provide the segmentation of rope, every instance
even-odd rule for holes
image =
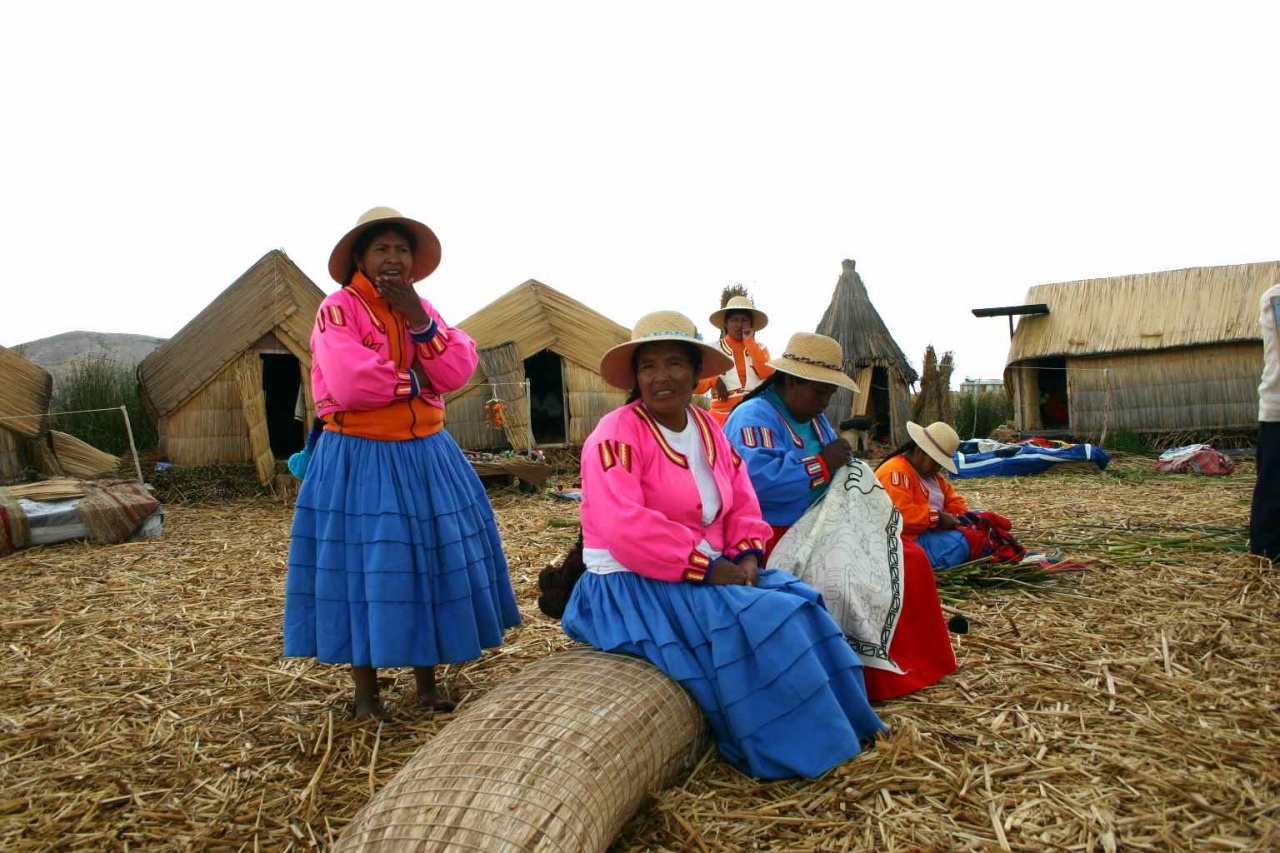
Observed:
[[[120,411],[120,406],[111,406],[110,409],[78,409],[71,411],[46,411],[44,415],[5,415],[1,420],[21,420],[25,418],[60,418],[64,415],[87,415],[97,411]]]

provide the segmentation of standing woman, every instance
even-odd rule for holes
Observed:
[[[493,513],[480,481],[444,426],[443,394],[464,386],[478,363],[475,342],[462,331],[449,327],[430,303],[418,296],[413,287],[437,268],[441,255],[439,240],[427,226],[385,207],[370,209],[336,245],[329,260],[329,273],[343,288],[323,301],[311,339],[313,396],[324,427],[305,471],[293,522],[285,603],[284,654],[352,666],[355,718],[386,718],[377,688],[377,667],[413,666],[419,704],[428,710],[449,711],[454,705],[437,689],[434,666],[479,658],[482,649],[501,645],[504,630],[520,622]]]
[[[1260,321],[1264,345],[1262,377],[1259,386],[1259,426],[1257,458],[1257,479],[1251,505],[1250,530],[1250,552],[1276,561],[1280,560],[1280,283],[1267,290],[1262,296]]]
[[[768,324],[768,316],[755,307],[753,301],[744,294],[729,296],[734,291],[731,287],[722,295],[723,307],[710,315],[709,322],[721,331],[719,346],[722,353],[732,360],[732,365],[719,375],[701,382],[695,390],[699,394],[711,392],[712,398],[710,409],[713,418],[723,426],[734,408],[752,391],[771,375],[774,369],[768,363],[770,359],[768,350],[756,341],[754,334]]]

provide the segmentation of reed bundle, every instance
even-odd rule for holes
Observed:
[[[85,496],[85,486],[82,480],[68,477],[58,477],[42,481],[8,486],[4,488],[13,498],[23,498],[35,501],[53,501]]]

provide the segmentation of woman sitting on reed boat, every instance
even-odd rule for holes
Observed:
[[[966,502],[951,486],[943,470],[956,474],[957,468],[953,458],[960,445],[959,436],[951,426],[941,421],[923,427],[913,422],[906,423],[910,440],[887,457],[876,470],[876,475],[903,516],[903,538],[920,544],[934,570],[949,568],[989,555],[1000,561],[1016,562],[1026,556],[1025,549],[1011,536],[1009,520],[995,513],[970,511]]]
[[[814,777],[860,753],[861,743],[885,729],[867,701],[860,664],[815,591],[787,573],[758,568],[770,527],[764,522],[744,466],[708,413],[690,405],[697,381],[726,371],[730,362],[718,349],[701,342],[691,321],[677,312],[663,311],[641,317],[629,341],[604,354],[600,375],[613,386],[632,391],[632,401],[602,419],[582,449],[584,572],[574,587],[562,620],[567,635],[601,650],[644,657],[686,688],[706,713],[722,756],[742,771],[761,778]]]
[[[764,517],[773,530],[767,549],[769,567],[786,569],[817,589],[863,663],[867,691],[872,701],[894,698],[931,685],[957,668],[932,571],[923,550],[900,537],[901,519],[871,468],[853,456],[850,443],[838,437],[823,413],[838,386],[857,392],[857,385],[842,371],[843,355],[839,342],[820,334],[798,333],[792,336],[783,355],[769,363],[776,372],[737,407],[726,424],[726,435],[746,465]]]
[[[412,285],[434,272],[440,260],[440,244],[431,229],[388,208],[373,208],[333,248],[328,271],[344,288],[323,301],[312,335],[312,388],[322,428],[306,468],[293,522],[285,602],[284,654],[352,666],[355,718],[386,717],[378,694],[377,667],[404,666],[414,668],[418,705],[443,712],[454,707],[437,689],[434,666],[479,658],[482,649],[502,644],[504,630],[520,622],[492,510],[480,481],[444,427],[443,393],[463,387],[477,366],[476,345],[464,332],[450,327]]]

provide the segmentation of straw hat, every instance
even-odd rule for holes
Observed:
[[[633,330],[630,341],[616,346],[605,353],[601,360],[600,371],[602,378],[612,386],[629,391],[635,387],[636,381],[631,362],[634,351],[643,344],[670,341],[692,344],[698,347],[702,353],[703,359],[699,380],[722,374],[733,367],[733,361],[716,347],[702,341],[692,321],[683,314],[673,311],[659,311],[640,317]]]
[[[392,223],[405,227],[415,236],[416,244],[410,276],[414,282],[420,281],[431,274],[439,265],[441,258],[441,248],[439,240],[431,229],[420,222],[403,216],[392,208],[379,206],[371,209],[360,216],[355,227],[346,233],[337,243],[330,256],[328,267],[331,277],[340,284],[346,284],[350,273],[354,266],[352,247],[361,233],[376,225]]]
[[[783,354],[766,363],[778,371],[813,381],[834,384],[854,392],[859,390],[857,385],[842,369],[843,355],[840,343],[831,337],[813,333],[800,332],[792,335]]]
[[[768,323],[768,317],[764,312],[755,307],[753,302],[748,296],[734,296],[720,309],[712,313],[709,318],[710,324],[724,331],[726,317],[728,313],[736,311],[746,311],[753,314],[753,330],[758,331],[766,327]]]
[[[943,422],[934,422],[926,428],[908,420],[907,427],[908,434],[917,446],[953,475],[958,471],[953,456],[960,446],[960,438],[951,426]]]

